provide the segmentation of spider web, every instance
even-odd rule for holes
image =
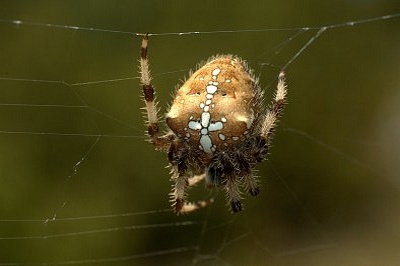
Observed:
[[[130,20],[131,27],[113,22],[119,13],[111,8],[110,15],[98,20],[101,26],[95,26],[80,18],[72,23],[58,23],[53,17],[25,15],[0,17],[1,53],[0,79],[1,114],[0,265],[66,265],[70,264],[151,265],[279,265],[396,264],[400,259],[397,253],[400,243],[398,226],[399,188],[397,158],[400,148],[397,138],[400,129],[398,80],[400,35],[398,30],[400,13],[392,11],[369,16],[355,12],[348,19],[290,20],[296,27],[280,22],[278,27],[252,27],[250,22],[231,28],[205,23],[201,31],[185,31],[191,23],[191,16],[182,19],[188,23],[166,25],[163,29],[135,17]],[[259,76],[270,100],[276,84],[277,73],[283,68],[287,73],[289,88],[289,103],[277,129],[269,160],[258,166],[262,182],[261,193],[258,197],[245,199],[245,211],[234,215],[228,213],[222,192],[205,190],[201,184],[190,190],[189,197],[194,200],[216,197],[215,204],[190,215],[177,216],[170,211],[167,193],[170,189],[165,154],[156,152],[145,141],[137,66],[140,44],[140,33],[151,32],[149,56],[161,112],[164,113],[174,87],[195,64],[215,53],[235,53],[246,59]],[[56,14],[59,7],[46,7]],[[150,16],[151,11],[144,9],[144,13]]]

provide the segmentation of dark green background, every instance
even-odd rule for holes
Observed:
[[[201,185],[190,191],[189,198],[195,200],[216,196],[216,202],[209,208],[178,217],[169,211],[142,215],[136,212],[168,209],[169,176],[166,155],[155,151],[145,142],[137,68],[140,38],[129,34],[8,23],[3,21],[16,20],[132,32],[166,33],[170,32],[297,28],[336,24],[400,12],[399,1],[293,1],[0,1],[0,8],[0,135],[0,262],[31,264],[96,260],[113,265],[187,265],[196,262],[200,265],[397,265],[400,260],[400,180],[399,171],[400,141],[400,17],[327,30],[287,68],[288,104],[277,131],[269,159],[258,167],[262,182],[261,195],[244,200],[245,211],[235,215],[229,214],[222,193],[208,191]],[[176,85],[199,62],[217,53],[234,53],[246,59],[259,76],[269,102],[279,68],[286,64],[317,31],[311,29],[290,41],[297,31],[275,31],[153,36],[150,40],[149,56],[162,115],[166,109]],[[56,211],[58,218],[137,213],[133,216],[51,222],[47,224],[25,220],[51,218]],[[121,230],[70,236],[64,234],[115,228]],[[63,236],[46,239],[28,239],[19,237],[58,235]],[[194,225],[160,226],[188,220]],[[32,132],[57,133],[40,136]],[[141,226],[145,228],[128,229],[123,226]],[[78,84],[104,80],[110,81],[102,83]],[[5,219],[22,219],[26,221],[5,221]],[[56,82],[36,82],[31,80],[60,81]],[[277,48],[287,40],[287,46]],[[108,80],[130,78],[122,81]],[[11,80],[20,78],[30,81]]]

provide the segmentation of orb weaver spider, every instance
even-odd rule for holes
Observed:
[[[231,55],[221,55],[213,56],[193,73],[176,92],[171,106],[166,116],[166,120],[169,130],[164,134],[160,134],[157,105],[152,84],[147,55],[148,51],[148,34],[142,38],[140,65],[140,79],[143,90],[143,94],[147,119],[147,132],[149,140],[157,150],[161,150],[167,152],[172,175],[171,179],[174,184],[170,194],[173,208],[178,213],[187,213],[208,205],[213,200],[207,200],[190,203],[186,201],[186,197],[188,188],[205,179],[208,188],[219,187],[224,190],[232,212],[242,211],[241,194],[242,187],[252,196],[259,194],[258,180],[254,172],[255,165],[266,158],[273,130],[285,104],[286,91],[285,77],[283,72],[279,73],[277,88],[274,99],[267,108],[264,104],[263,92],[247,63],[238,57]]]

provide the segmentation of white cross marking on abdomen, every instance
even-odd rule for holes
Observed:
[[[206,95],[206,101],[200,104],[199,108],[203,109],[201,116],[200,121],[190,120],[188,124],[188,128],[195,130],[200,130],[201,136],[199,141],[200,143],[199,148],[205,152],[211,154],[216,150],[216,145],[213,144],[209,132],[217,131],[223,129],[223,122],[227,122],[225,118],[221,118],[221,121],[214,122],[210,122],[211,120],[210,105],[212,108],[212,100],[215,93],[218,89],[218,83],[216,80],[221,70],[219,68],[215,68],[212,72],[212,80],[209,81],[206,87],[207,94]],[[224,141],[225,137],[223,134],[219,134],[219,138]]]

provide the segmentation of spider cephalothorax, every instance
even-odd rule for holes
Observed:
[[[175,212],[188,212],[207,205],[210,201],[200,201],[196,203],[189,203],[185,201],[187,188],[195,184],[205,178],[208,187],[220,187],[224,189],[233,213],[242,210],[241,199],[241,186],[253,197],[259,193],[258,182],[253,172],[255,165],[266,157],[271,134],[277,119],[284,105],[286,90],[283,71],[279,75],[277,91],[273,103],[266,109],[263,103],[263,93],[247,64],[238,57],[230,55],[222,55],[213,57],[195,71],[177,91],[170,109],[166,116],[166,121],[170,131],[164,135],[159,135],[156,106],[147,57],[147,47],[148,39],[146,34],[142,42],[141,62],[140,69],[148,120],[148,133],[150,140],[157,148],[167,152],[170,164],[174,185],[171,196]]]

